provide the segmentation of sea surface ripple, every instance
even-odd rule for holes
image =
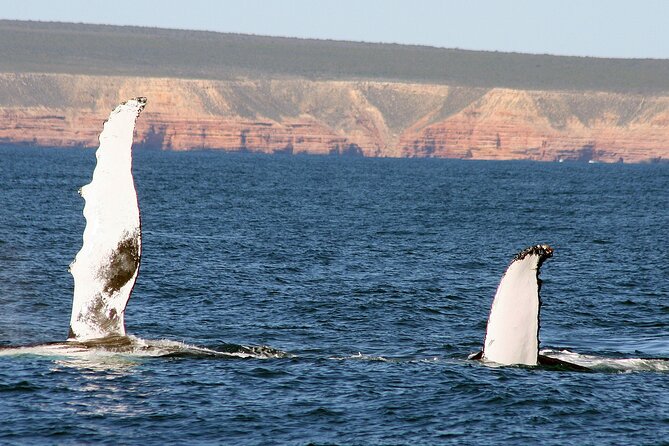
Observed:
[[[658,358],[669,358],[669,164],[628,165],[360,158],[136,151],[134,170],[142,215],[143,255],[138,281],[125,316],[134,347],[123,351],[88,351],[41,345],[66,339],[74,284],[67,268],[81,245],[84,222],[78,188],[89,182],[95,161],[94,151],[0,146],[0,347],[28,346],[0,352],[0,444],[431,444],[669,444],[669,371]],[[556,254],[543,265],[541,349],[592,364],[594,372],[584,373],[525,367],[492,367],[465,359],[481,347],[491,300],[501,276],[516,251],[535,243],[550,243]]]

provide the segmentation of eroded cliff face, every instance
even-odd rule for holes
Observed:
[[[669,94],[648,96],[616,93],[592,92],[535,91],[457,87],[438,85],[361,81],[313,81],[300,79],[250,80],[233,81],[11,73],[0,75],[0,142],[63,147],[77,146],[96,147],[102,120],[118,102],[136,96],[147,96],[148,106],[137,126],[136,142],[145,147],[173,150],[213,149],[279,153],[342,154],[397,157],[444,157],[477,159],[588,160],[607,162],[644,162],[669,159]]]

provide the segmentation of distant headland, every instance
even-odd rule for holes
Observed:
[[[669,160],[669,60],[590,58],[458,50],[418,46],[298,39],[149,28],[0,20],[0,143],[56,147],[96,147],[100,121],[119,100],[139,95],[150,98],[136,137],[142,147],[171,150],[213,149],[273,153],[301,153],[401,157],[438,157],[480,159],[525,159],[549,161],[652,162]]]

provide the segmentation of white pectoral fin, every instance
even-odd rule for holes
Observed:
[[[505,365],[519,364],[524,365],[537,365],[539,342],[538,338],[539,322],[540,298],[539,294],[541,283],[539,276],[540,268],[544,260],[552,256],[553,251],[548,245],[537,245],[521,251],[514,259],[503,276],[498,287],[492,304],[484,342],[482,359]]]
[[[132,172],[132,146],[135,123],[146,103],[146,98],[135,98],[121,104],[113,110],[100,135],[100,145],[96,153],[97,162],[92,181],[79,191],[85,200],[84,215],[86,222],[83,238],[83,245],[70,267],[74,280],[74,298],[68,340],[86,340],[111,336],[125,336],[124,312],[138,273],[141,254],[141,233],[139,207]]]

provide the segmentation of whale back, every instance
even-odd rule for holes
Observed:
[[[539,344],[538,334],[539,328],[540,296],[541,281],[539,278],[540,268],[544,260],[552,256],[553,250],[547,245],[536,245],[528,248],[517,254],[502,277],[494,297],[488,321],[482,356],[482,359],[505,365],[519,364],[526,365],[537,365]]]
[[[68,340],[82,341],[113,336],[125,336],[124,312],[137,276],[141,257],[141,231],[139,207],[132,172],[132,147],[135,122],[147,102],[145,98],[136,98],[120,104],[111,113],[99,138],[100,145],[96,152],[96,165],[91,182],[81,188],[80,193],[85,201],[83,213],[86,220],[82,247],[69,267],[74,279],[74,295]]]

